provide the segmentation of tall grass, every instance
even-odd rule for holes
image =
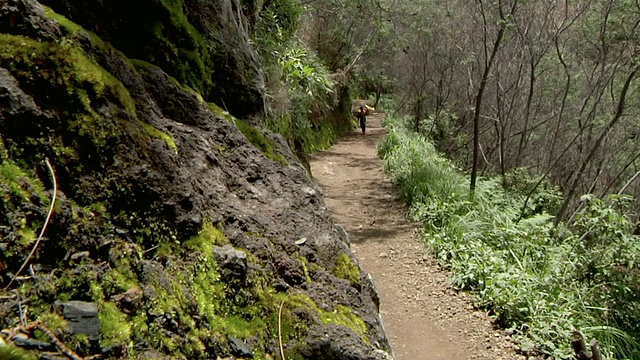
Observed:
[[[640,333],[640,277],[636,266],[640,253],[640,240],[633,232],[629,199],[617,197],[603,200],[586,197],[584,210],[579,213],[571,227],[564,228],[560,238],[549,213],[562,199],[557,189],[547,184],[532,197],[531,204],[522,218],[524,200],[528,191],[526,184],[536,182],[520,173],[511,179],[506,189],[501,178],[480,178],[474,196],[470,196],[468,176],[440,154],[429,140],[407,129],[401,120],[388,118],[386,122],[389,132],[377,149],[385,167],[410,207],[411,216],[422,223],[422,237],[440,261],[451,269],[455,288],[471,291],[477,305],[490,310],[499,324],[514,331],[516,340],[523,351],[545,354],[558,359],[573,359],[570,341],[573,331],[579,331],[600,341],[607,359],[640,359],[640,347],[635,339]]]

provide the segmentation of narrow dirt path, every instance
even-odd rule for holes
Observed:
[[[377,154],[377,144],[384,134],[380,115],[369,116],[367,134],[363,135],[355,130],[330,149],[312,156],[311,161],[312,173],[324,192],[325,201],[332,213],[335,221],[343,225],[351,236],[352,248],[364,269],[373,275],[381,296],[381,313],[397,360],[446,359],[523,359],[527,358],[516,354],[507,335],[493,328],[490,319],[485,313],[475,310],[465,293],[453,291],[447,282],[448,274],[440,268],[417,235],[417,226],[406,219],[407,208],[397,197],[392,183],[383,172]]]

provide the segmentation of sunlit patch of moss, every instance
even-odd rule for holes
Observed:
[[[182,84],[176,79],[172,77],[169,77],[170,81],[172,81],[175,85],[179,87],[186,92],[187,92],[193,95],[198,99],[199,103],[203,104],[205,103],[204,99],[200,93],[192,88],[186,85]]]
[[[162,131],[149,124],[145,123],[141,123],[142,126],[145,132],[146,133],[153,138],[159,139],[166,143],[168,147],[172,149],[174,153],[178,154],[178,149],[176,144],[173,138],[172,134]]]
[[[325,311],[321,310],[319,311],[320,321],[325,324],[334,324],[347,327],[353,330],[360,335],[363,340],[368,343],[368,339],[366,337],[366,326],[363,320],[356,315],[351,308],[341,305],[337,305],[333,311]]]
[[[308,262],[306,258],[302,256],[299,256],[298,258],[302,266],[305,278],[307,282],[312,282],[312,280],[309,273]]]
[[[159,343],[159,340],[156,338],[151,338],[152,335],[158,335],[149,331],[148,316],[145,312],[141,312],[131,317],[133,318],[130,319],[131,326],[134,330],[132,339],[134,343],[139,343],[145,341],[152,343]]]
[[[43,208],[50,203],[49,196],[45,195],[44,187],[41,182],[32,171],[28,171],[7,157],[0,164],[0,213],[13,213],[13,220],[3,225],[10,225],[11,233],[5,239],[7,246],[0,254],[2,260],[10,263],[23,261],[24,251],[33,244],[37,237],[37,232],[41,227],[45,218],[32,210],[27,211],[24,205],[36,203],[38,208]]]
[[[105,107],[98,105],[106,100],[120,105],[132,118],[136,117],[135,105],[128,91],[121,82],[96,63],[72,40],[65,40],[58,43],[41,42],[22,36],[0,34],[0,61],[20,83],[26,91],[30,91],[30,86],[47,87],[47,97],[34,100],[45,103],[51,101],[68,104],[67,111],[63,117],[67,124],[62,124],[66,134],[74,134],[73,137],[36,138],[24,140],[33,142],[32,146],[40,146],[56,154],[58,166],[69,166],[80,172],[83,165],[78,162],[79,156],[74,147],[82,146],[84,155],[94,153],[98,155],[124,133],[123,123],[117,121],[109,114],[104,114]],[[23,145],[12,143],[10,152],[19,157]],[[39,72],[34,72],[33,68],[38,68]]]
[[[104,202],[94,202],[85,207],[85,211],[89,212],[90,213],[96,213],[103,214],[107,212],[107,210],[106,206]]]
[[[18,229],[18,231],[19,238],[18,242],[20,245],[27,246],[33,243],[36,239],[36,234],[35,230],[30,228],[24,227]],[[26,219],[22,219],[25,220],[26,223]]]
[[[118,267],[110,270],[104,275],[102,279],[101,286],[106,296],[110,296],[122,293],[136,286],[137,286],[137,282],[133,279],[132,272],[130,268],[125,268],[118,266]],[[128,276],[124,275],[121,271],[124,271],[130,274]]]
[[[69,346],[74,349],[89,349],[91,346],[91,341],[88,335],[84,334],[73,334],[71,337]]]
[[[85,84],[90,84],[92,92],[99,96],[110,94],[114,96],[131,116],[136,117],[135,105],[128,90],[120,81],[90,58],[79,46],[70,41],[64,41],[57,44],[36,41],[29,38],[20,36],[4,35],[4,38],[0,38],[0,42],[7,41],[6,45],[0,48],[0,58],[12,54],[19,55],[18,61],[22,60],[27,63],[31,60],[36,62],[42,57],[50,57],[51,61],[56,62],[60,65],[59,70],[63,76],[73,74],[74,77],[67,80],[68,91],[76,91],[78,96],[83,99],[83,103],[87,109],[91,109],[91,99],[86,90]],[[104,42],[93,33],[92,41],[104,46]],[[24,55],[24,51],[31,51],[28,61]],[[66,20],[69,25],[82,29],[80,26]],[[55,75],[51,74],[51,80],[57,79]],[[15,48],[22,45],[24,48]],[[56,14],[61,19],[65,18]],[[73,85],[73,89],[68,88]]]
[[[63,318],[60,314],[52,312],[44,313],[38,316],[38,320],[46,327],[51,330],[66,330],[68,325],[68,321]]]
[[[232,116],[229,112],[224,110],[214,103],[208,103],[209,109],[215,114],[223,118],[232,123],[243,133],[250,143],[260,150],[267,158],[279,162],[284,165],[289,165],[282,154],[277,153],[272,142],[267,139],[262,132],[243,121]]]
[[[132,336],[132,328],[127,315],[121,312],[116,305],[110,302],[102,302],[99,311],[99,316],[101,324],[101,346],[105,347],[116,344],[126,346],[128,346]]]
[[[128,57],[127,61],[135,68],[144,69],[159,68],[155,65],[150,63],[143,60],[137,59],[129,59]]]
[[[213,257],[213,246],[226,244],[229,242],[220,227],[217,227],[210,223],[205,223],[201,231],[195,236],[185,242],[184,245],[186,249],[199,251],[208,257]]]
[[[225,119],[230,122],[234,123],[235,125],[235,120],[236,120],[229,112],[223,109],[217,105],[213,103],[207,103],[211,112]]]
[[[0,359],[7,360],[35,360],[38,358],[32,354],[28,351],[11,345],[5,346],[0,346]]]
[[[361,275],[358,266],[356,266],[348,255],[343,253],[338,256],[335,267],[333,268],[333,272],[336,277],[350,281],[353,284],[357,284],[360,280]]]
[[[169,19],[175,30],[181,33],[182,43],[178,46],[167,39],[163,33],[163,27],[159,27],[156,32],[158,39],[173,50],[176,54],[174,66],[171,70],[180,81],[192,87],[203,91],[211,86],[211,76],[207,73],[212,71],[213,66],[206,43],[205,39],[198,31],[188,20],[183,10],[183,0],[160,0],[164,7],[169,11],[170,15]]]
[[[253,318],[250,322],[236,315],[232,315],[227,317],[214,317],[211,325],[213,329],[218,332],[242,339],[248,339],[252,337],[261,330],[265,328],[265,323],[259,318]]]
[[[32,174],[29,173],[9,159],[8,159],[0,164],[0,193],[0,200],[9,200],[8,197],[14,197],[20,201],[30,201],[33,191],[26,190],[27,188],[35,190],[35,193],[40,195],[44,194],[44,187],[40,181]],[[4,148],[0,148],[1,152]]]
[[[9,157],[7,151],[7,150],[2,139],[0,137],[0,163],[4,164],[5,160],[7,160]]]
[[[306,309],[312,313],[317,314],[319,321],[325,325],[332,324],[348,327],[360,335],[363,340],[368,343],[366,336],[366,324],[349,307],[342,305],[337,305],[333,311],[327,311],[319,308],[315,302],[305,294],[295,294],[287,295],[282,293],[272,294],[279,307],[284,299],[283,312],[283,338],[285,342],[294,338],[299,339],[306,333],[307,329],[306,325],[298,323],[292,320],[292,312],[296,309]]]

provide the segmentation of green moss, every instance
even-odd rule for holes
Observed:
[[[215,114],[225,119],[230,122],[234,123],[235,124],[236,119],[227,111],[223,109],[217,105],[213,103],[207,103],[207,106],[208,104],[210,110]]]
[[[223,245],[229,243],[221,228],[215,226],[210,223],[205,223],[202,229],[197,235],[186,241],[183,246],[187,249],[200,252],[210,259],[213,255],[213,247]]]
[[[113,345],[117,345],[128,346],[132,335],[132,331],[131,324],[127,315],[121,312],[116,305],[110,302],[102,302],[102,303],[99,309],[99,316],[101,324],[101,344],[102,348]]]
[[[352,261],[349,256],[343,253],[339,255],[334,268],[333,272],[336,277],[350,281],[353,284],[357,284],[360,280],[361,275],[359,269]]]
[[[363,320],[356,315],[351,308],[339,304],[333,311],[320,311],[319,313],[321,322],[325,324],[334,324],[347,327],[353,330],[360,335],[363,340],[368,343],[366,336],[366,326]]]
[[[183,10],[183,2],[179,0],[161,0],[158,5],[163,7],[165,11],[153,14],[158,17],[154,21],[149,34],[154,40],[148,43],[152,48],[150,54],[161,52],[165,54],[174,54],[166,58],[169,64],[160,64],[165,70],[182,83],[201,92],[206,92],[212,85],[211,75],[214,65],[209,54],[205,39],[188,20]],[[179,43],[171,39],[180,39]]]
[[[236,119],[235,124],[238,128],[252,144],[262,152],[266,157],[270,159],[278,162],[286,166],[288,164],[283,155],[275,152],[274,144],[265,137],[262,132],[251,126],[241,120]]]
[[[41,208],[47,206],[49,202],[49,197],[45,196],[44,187],[40,180],[31,172],[18,165],[9,158],[4,158],[0,164],[0,214],[12,213],[13,222],[9,224],[12,228],[12,234],[4,241],[9,240],[7,248],[0,254],[0,258],[6,261],[10,258],[9,263],[16,261],[22,262],[23,252],[36,240],[38,231],[44,221],[44,216],[34,216],[34,212],[25,210],[25,204],[30,204],[35,201],[44,203]]]
[[[172,77],[169,77],[170,81],[172,81],[175,85],[179,87],[186,92],[187,92],[193,95],[198,99],[199,103],[203,104],[205,103],[204,99],[201,94],[192,88],[186,85],[182,84],[176,79]]]
[[[49,312],[38,315],[38,320],[50,330],[63,330],[67,329],[68,323],[62,316],[57,313]]]
[[[147,134],[153,138],[159,139],[166,143],[168,147],[172,149],[174,153],[178,154],[178,149],[176,144],[171,134],[162,131],[149,124],[145,123],[141,123],[142,126],[146,134]]]
[[[312,282],[312,280],[310,276],[308,266],[308,262],[306,258],[302,256],[299,256],[298,258],[302,266],[306,281],[308,282]]]
[[[337,305],[333,311],[327,311],[319,308],[315,302],[307,296],[303,294],[286,295],[279,294],[273,297],[279,300],[278,305],[282,303],[282,299],[286,298],[283,309],[283,325],[283,337],[285,342],[295,338],[300,339],[300,336],[307,332],[306,325],[295,323],[289,323],[292,318],[292,312],[296,309],[304,309],[318,315],[320,322],[326,325],[331,324],[348,327],[361,336],[362,340],[368,343],[366,336],[366,324],[348,307],[341,305]]]
[[[131,59],[127,58],[128,63],[131,65],[135,68],[140,69],[148,69],[159,68],[155,65],[150,63],[143,60],[137,59]]]
[[[276,152],[274,144],[266,138],[262,132],[243,121],[234,117],[228,112],[224,110],[215,104],[211,103],[208,103],[209,109],[214,113],[232,123],[244,134],[247,139],[267,157],[272,160],[279,162],[286,166],[288,164],[284,156]]]
[[[26,219],[23,219],[25,224],[25,227],[18,229],[18,232],[17,232],[19,236],[18,243],[23,246],[28,246],[32,244],[36,239],[37,238],[36,233],[34,229],[28,228],[26,226]]]
[[[50,153],[55,154],[58,167],[64,167],[80,173],[85,165],[81,164],[80,157],[96,156],[90,159],[95,162],[103,153],[106,161],[113,161],[104,150],[125,132],[123,126],[108,113],[104,113],[104,102],[109,101],[118,105],[128,113],[132,118],[136,117],[135,105],[128,91],[123,84],[95,62],[77,45],[71,40],[65,40],[58,43],[40,42],[26,37],[0,34],[0,65],[8,70],[20,83],[21,88],[34,96],[34,100],[44,107],[66,105],[62,118],[66,123],[61,124],[56,136],[46,136],[18,139],[20,143],[13,142],[4,144],[12,155],[18,158],[26,156],[24,148],[35,150],[35,154]],[[40,71],[34,72],[34,67]],[[39,126],[35,123],[29,126]]]
[[[0,165],[0,185],[0,198],[6,201],[10,200],[12,197],[20,201],[29,201],[34,192],[40,195],[44,195],[44,187],[40,181],[32,174],[24,170],[9,159],[5,159]]]
[[[131,115],[135,116],[135,105],[128,91],[120,81],[92,60],[87,54],[71,41],[63,41],[58,44],[37,41],[26,37],[1,34],[0,40],[0,61],[10,60],[13,56],[13,63],[9,62],[9,66],[17,68],[19,63],[36,65],[43,60],[49,60],[55,65],[60,65],[53,68],[61,73],[44,75],[51,81],[66,83],[68,91],[79,91],[78,95],[87,109],[91,109],[91,99],[87,90],[98,96],[112,94]],[[49,10],[49,16],[55,18],[58,22],[62,22],[76,31],[82,30],[82,28]],[[91,40],[98,45],[105,45],[94,33]],[[33,69],[24,69],[30,71]]]
[[[134,278],[132,271],[129,266],[119,266],[108,271],[103,277],[101,282],[101,286],[105,295],[110,296],[118,294],[125,292],[138,285]],[[128,273],[128,275],[124,275],[121,271],[124,271]]]
[[[0,346],[0,359],[7,360],[36,360],[37,358],[29,352],[20,348],[16,347],[12,345],[5,346]]]

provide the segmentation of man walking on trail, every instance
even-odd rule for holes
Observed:
[[[356,116],[359,121],[360,128],[362,129],[362,134],[365,134],[366,130],[366,115],[368,111],[368,109],[364,106],[360,106],[359,108]]]

